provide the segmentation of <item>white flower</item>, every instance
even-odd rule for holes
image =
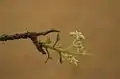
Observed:
[[[85,49],[84,48],[84,44],[83,39],[84,41],[85,37],[80,31],[76,30],[75,32],[70,32],[70,36],[73,36],[74,37],[73,44],[72,42],[73,47],[75,47],[77,52],[82,52],[83,53]]]
[[[80,62],[75,58],[77,57],[74,56],[66,53],[62,53],[62,57],[64,61],[65,60],[69,61],[70,64],[75,64],[77,67]]]
[[[70,63],[72,63],[76,65],[77,67],[79,63],[79,61],[74,57],[72,57],[70,61]]]
[[[77,40],[81,39],[85,39],[85,37],[80,31],[76,30],[75,32],[70,32],[70,36],[72,36]]]

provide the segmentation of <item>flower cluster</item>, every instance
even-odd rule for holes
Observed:
[[[69,33],[71,37],[72,35],[74,38],[72,43],[72,47],[76,48],[76,52],[82,54],[82,55],[86,55],[86,53],[84,45],[85,36],[80,32],[77,30],[75,32],[71,32]],[[63,55],[62,56],[63,60],[66,60],[70,62],[68,63],[75,64],[77,67],[80,62],[79,61],[79,60],[76,59],[76,56],[73,55],[66,52],[61,54]]]
[[[84,43],[85,37],[80,31],[76,30],[75,32],[70,32],[70,36],[73,36],[74,38],[73,43],[72,41],[72,46],[76,48],[76,51],[83,54],[84,56],[86,54],[85,47],[84,48]]]
[[[62,53],[62,57],[63,61],[66,60],[71,64],[75,64],[77,67],[80,62],[79,61],[79,60],[76,59],[76,56],[74,56],[70,54],[66,53]]]

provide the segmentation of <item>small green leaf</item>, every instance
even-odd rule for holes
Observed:
[[[49,36],[46,38],[46,39],[45,43],[49,44],[53,43],[52,42]]]

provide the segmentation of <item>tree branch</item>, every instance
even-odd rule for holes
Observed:
[[[8,35],[9,34],[4,34],[0,36],[0,41],[14,40],[17,39],[25,39],[30,38],[30,39],[34,37],[40,36],[44,36],[50,33],[55,32],[61,32],[58,30],[52,29],[48,29],[50,30],[47,30],[43,32],[37,32],[39,33],[35,32],[29,32],[23,33],[19,33]]]
[[[58,30],[52,29],[48,29],[50,30],[47,30],[43,32],[37,32],[39,33],[35,32],[29,32],[23,33],[19,33],[8,35],[9,34],[4,34],[0,36],[0,41],[6,41],[10,40],[23,39],[28,39],[28,38],[32,40],[33,44],[36,46],[37,50],[43,54],[47,54],[46,53],[43,48],[42,43],[39,42],[37,38],[37,37],[42,35],[43,36],[44,36],[50,33],[55,32],[61,32]]]

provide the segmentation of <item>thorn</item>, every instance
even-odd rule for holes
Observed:
[[[61,52],[57,52],[59,53],[59,62],[62,64],[63,63],[62,56]]]
[[[58,32],[57,35],[55,43],[54,42],[53,47],[55,47],[55,46],[60,39],[60,36]]]
[[[52,57],[50,57],[50,54],[47,48],[45,48],[48,56],[47,57],[46,62],[45,60],[45,65],[47,63],[49,59],[52,59]]]

